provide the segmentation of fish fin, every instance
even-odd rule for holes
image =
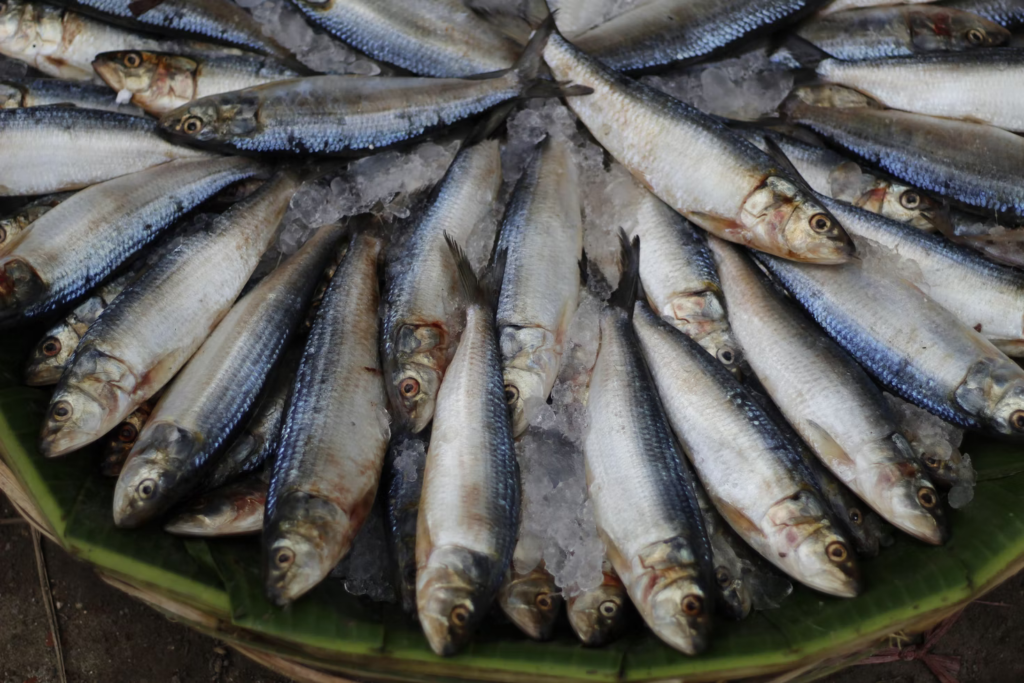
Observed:
[[[547,15],[547,10],[542,1],[540,0],[541,10],[539,15],[531,18],[533,7],[523,6],[513,9],[506,0],[465,0],[464,4],[511,39],[521,44],[526,44],[533,30]]]
[[[552,33],[557,30],[555,23],[554,14],[549,14],[535,31],[518,59],[512,68],[525,82],[532,82],[539,77],[544,66],[543,52]]]
[[[584,249],[578,263],[581,285],[585,287],[587,285],[589,278],[589,272],[588,257]]]
[[[781,170],[790,176],[790,179],[801,185],[804,190],[813,196],[815,193],[775,139],[769,135],[765,135],[764,140],[767,154],[778,164]]]
[[[806,71],[813,72],[817,67],[819,63],[832,57],[828,53],[808,40],[794,33],[786,33],[776,49],[786,49],[796,62]],[[796,74],[801,75],[798,69]]]
[[[512,110],[518,103],[515,98],[504,102],[491,109],[471,130],[461,145],[462,149],[474,145],[491,137],[505,121]]]
[[[806,420],[805,423],[810,433],[809,444],[828,468],[833,471],[851,470],[856,467],[856,463],[825,429],[812,420]]]
[[[128,4],[128,8],[133,17],[138,17],[157,7],[162,4],[165,0],[134,0]]]
[[[496,304],[504,274],[506,258],[506,252],[503,248],[496,252],[492,260],[481,277],[477,277],[464,251],[455,240],[445,231],[445,240],[456,263],[460,287],[467,301],[492,307]]]
[[[587,86],[576,85],[569,83],[561,83],[542,79],[538,79],[528,86],[521,97],[528,98],[550,98],[583,96],[588,95],[593,93],[593,89]]]
[[[736,507],[721,499],[712,496],[714,505],[728,523],[741,537],[744,541],[751,542],[747,539],[761,538],[765,537],[764,532],[748,517]]]
[[[631,242],[624,230],[620,228],[619,232],[620,252],[620,281],[618,287],[611,295],[607,304],[621,308],[632,318],[635,303],[637,298],[639,278],[640,256],[640,241],[639,236],[635,236]]]
[[[738,239],[731,238],[733,234],[741,235],[743,230],[742,226],[732,219],[704,212],[694,211],[682,212],[683,216],[707,232],[725,240],[740,244],[746,244]]]

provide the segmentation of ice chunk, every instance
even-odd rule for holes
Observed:
[[[331,578],[341,580],[346,590],[353,595],[364,595],[373,601],[382,602],[395,602],[396,593],[391,581],[392,569],[390,565],[388,548],[385,535],[384,518],[375,504],[361,529],[354,539],[350,552],[330,573]]]
[[[132,98],[133,94],[131,90],[127,89],[122,89],[118,91],[115,99],[117,104],[126,104],[130,102]]]
[[[957,484],[950,489],[948,496],[948,500],[950,507],[957,509],[961,509],[967,505],[974,498],[974,489],[973,485],[961,484]]]

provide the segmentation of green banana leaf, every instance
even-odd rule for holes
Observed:
[[[550,643],[532,643],[505,622],[488,623],[464,653],[446,660],[432,654],[417,626],[395,607],[363,601],[347,594],[339,584],[329,581],[286,610],[274,607],[263,597],[257,539],[182,541],[154,527],[133,531],[114,529],[111,516],[113,481],[100,477],[96,449],[53,460],[42,459],[35,447],[49,391],[20,386],[21,366],[35,337],[18,332],[0,341],[0,454],[67,550],[123,581],[189,605],[226,624],[217,636],[326,670],[367,678],[416,681],[439,680],[573,681],[721,680],[821,665],[832,668],[855,660],[858,652],[881,645],[888,633],[925,628],[993,587],[1024,565],[1024,458],[1019,447],[975,438],[965,444],[980,475],[974,500],[963,510],[951,512],[952,540],[942,548],[929,547],[902,535],[876,558],[862,562],[867,590],[854,600],[831,598],[798,586],[779,609],[756,613],[743,623],[718,622],[712,648],[700,657],[688,657],[666,646],[638,624],[624,639],[604,649],[581,648],[564,622]]]

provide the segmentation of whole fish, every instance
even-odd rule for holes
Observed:
[[[638,239],[623,245],[623,274],[618,288],[600,315],[600,345],[590,382],[587,412],[590,424],[583,443],[588,486],[598,530],[610,561],[644,620],[661,640],[687,654],[696,654],[708,647],[714,600],[712,553],[693,486],[693,476],[672,433],[641,350],[631,321],[639,274]]]
[[[731,620],[744,620],[750,613],[752,606],[750,587],[744,582],[742,561],[735,549],[737,545],[743,543],[714,507],[706,491],[698,481],[694,481],[694,489],[711,545],[714,577],[717,593],[716,605],[721,613]]]
[[[897,4],[904,4],[911,5],[930,2],[932,0],[903,0],[899,1],[895,0],[832,0],[818,11],[818,16],[822,16],[838,12],[861,8],[892,5]]]
[[[1024,130],[1024,49],[1003,49],[999,50],[981,50],[968,53],[935,53],[849,62],[833,59],[825,59],[817,66],[817,74],[825,81],[855,89],[870,96],[887,107],[933,116],[988,124],[1016,132]]]
[[[504,256],[499,254],[483,282],[479,282],[456,242],[447,240],[457,265],[461,287],[468,302],[464,330],[439,392],[424,472],[416,536],[416,600],[419,619],[432,650],[439,655],[452,655],[466,644],[490,607],[511,563],[520,517],[520,485],[510,417],[504,394],[493,304],[502,276]]]
[[[1004,45],[1010,40],[1010,32],[998,24],[971,13],[932,5],[898,5],[852,9],[817,17],[801,24],[795,33],[833,57],[844,60],[859,60],[912,55],[921,53],[963,51]]]
[[[859,263],[827,270],[811,267],[794,267],[788,262],[758,255],[759,260],[840,346],[890,391],[956,425],[1020,439],[1024,436],[1024,371],[977,332],[964,324],[921,291],[896,275],[865,269]]]
[[[617,639],[625,627],[629,601],[625,587],[609,562],[605,560],[603,564],[603,579],[601,584],[595,588],[570,597],[567,603],[567,609],[570,625],[583,645],[594,647],[604,645]]]
[[[390,432],[378,351],[378,259],[383,245],[379,239],[365,232],[356,235],[328,288],[307,341],[294,386],[273,470],[263,530],[263,560],[266,595],[279,606],[289,604],[319,583],[349,551],[353,540],[367,518],[377,490]]]
[[[600,144],[654,194],[700,227],[718,236],[784,257],[822,263],[840,263],[850,259],[854,248],[840,225],[816,202],[799,179],[790,177],[778,162],[732,132],[717,120],[660,91],[616,73],[555,34],[548,42],[543,55],[557,80],[577,83],[595,91],[586,97],[566,97],[568,104]]]
[[[1024,274],[1017,269],[993,263],[973,250],[952,243],[940,235],[929,234],[827,198],[821,199],[841,221],[859,246],[858,252],[868,265],[894,272],[926,293],[933,300],[955,315],[964,325],[974,328],[1006,354],[1012,356],[1024,356]]]
[[[263,527],[266,498],[269,484],[265,474],[251,476],[206,493],[186,503],[164,526],[164,530],[175,535],[198,537],[215,537],[245,535],[259,533]]]
[[[260,86],[203,98],[165,114],[159,123],[166,132],[198,142],[253,152],[349,153],[380,148],[412,139],[441,126],[449,125],[521,97],[556,96],[562,92],[560,85],[536,79],[542,65],[541,54],[552,24],[540,27],[513,68],[479,77],[438,79],[417,77],[316,76]]]
[[[898,111],[867,108],[825,108],[797,104],[790,108],[789,117],[792,121],[806,125],[860,156],[913,185],[971,207],[976,211],[998,215],[1016,223],[1024,221],[1024,186],[1021,182],[1021,170],[1024,166],[1024,139],[1007,131],[992,126]]]
[[[506,398],[512,411],[513,435],[518,437],[524,432],[536,411],[547,400],[556,379],[569,327],[577,307],[580,284],[578,265],[582,257],[583,235],[578,174],[567,140],[548,137],[537,149],[517,182],[500,231],[498,248],[506,252],[506,265],[496,314],[504,377]]]
[[[624,71],[647,68],[707,55],[755,34],[766,32],[807,12],[817,3],[809,0],[654,0],[640,3],[605,22],[574,37],[572,43],[616,71]]]
[[[119,93],[127,90],[131,95],[131,102],[152,115],[159,116],[199,98],[300,77],[300,73],[271,58],[253,55],[215,55],[190,57],[176,54],[151,52],[133,50],[98,54],[92,65],[96,72],[110,88]]]
[[[33,222],[74,194],[75,193],[58,193],[42,197],[27,204],[14,213],[10,215],[0,219],[0,256],[5,254],[23,237]]]
[[[423,430],[433,418],[438,390],[454,349],[452,328],[461,309],[457,269],[444,238],[445,233],[458,243],[466,243],[473,230],[489,216],[501,187],[502,179],[500,152],[497,141],[488,140],[463,149],[457,155],[403,244],[389,248],[385,277],[385,300],[382,321],[381,350],[387,387],[396,425],[414,433]]]
[[[294,172],[281,171],[254,194],[216,219],[206,228],[187,237],[177,249],[157,263],[146,276],[125,290],[87,331],[57,386],[45,423],[39,451],[48,457],[65,454],[100,438],[174,377],[227,313],[273,239],[277,227],[299,182]]]
[[[644,246],[640,261],[640,275],[647,301],[656,313],[675,327],[695,340],[733,372],[738,372],[741,364],[738,347],[731,335],[719,281],[704,233],[652,194],[644,192],[635,208],[636,224],[630,236],[639,236]]]
[[[200,485],[201,477],[212,470],[215,457],[255,403],[269,375],[305,313],[305,307],[343,231],[337,224],[322,227],[304,246],[236,303],[164,392],[126,461],[114,493],[114,522],[118,527],[135,528],[157,517]]]
[[[563,598],[553,576],[542,564],[523,574],[515,570],[514,566],[509,568],[507,575],[498,592],[497,600],[504,614],[525,634],[535,640],[542,641],[551,639],[563,602]]]
[[[396,571],[396,582],[404,611],[411,615],[416,614],[416,531],[423,481],[423,473],[429,436],[428,431],[415,435],[403,433],[393,435],[385,458],[384,475],[387,492],[385,508],[386,531],[392,563]]]
[[[0,111],[0,146],[4,151],[5,162],[0,170],[0,196],[36,195],[78,189],[121,176],[138,172],[159,164],[178,159],[213,159],[208,153],[171,144],[157,135],[155,123],[144,118],[94,110],[62,107],[34,107]]]
[[[10,252],[0,258],[0,323],[9,323],[42,315],[78,298],[101,281],[124,261],[156,237],[175,220],[226,185],[260,171],[261,167],[256,161],[240,158],[223,157],[209,160],[181,160],[93,186],[78,193],[40,218]]]
[[[1012,31],[1017,31],[1024,26],[1024,3],[1020,0],[944,0],[936,4],[944,7],[953,8],[972,13],[990,20]]]
[[[69,104],[84,108],[102,110],[130,115],[141,116],[144,112],[137,107],[127,104],[120,104],[107,87],[85,83],[71,82],[54,79],[3,79],[0,83],[0,109],[33,107],[63,104]]]
[[[817,590],[841,597],[853,597],[860,592],[859,573],[850,544],[836,524],[814,485],[814,478],[792,443],[788,443],[774,423],[733,376],[696,343],[660,319],[641,300],[636,307],[633,325],[673,428],[716,508],[744,541],[793,578]]]
[[[514,63],[521,48],[493,25],[468,9],[461,0],[295,0],[295,4],[313,21],[355,48],[376,59],[390,63],[419,75],[445,78],[462,77],[506,69]]]
[[[752,262],[729,245],[712,240],[711,246],[723,280],[735,334],[746,351],[747,361],[782,413],[830,471],[891,524],[920,540],[939,545],[949,537],[937,491],[918,464],[911,448],[899,430],[881,394],[862,369],[779,292]]]

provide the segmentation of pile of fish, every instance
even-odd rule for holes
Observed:
[[[26,383],[54,387],[38,446],[42,457],[63,457],[100,442],[102,473],[117,477],[112,515],[116,526],[195,536],[260,534],[267,597],[288,606],[330,576],[355,577],[370,560],[439,655],[455,654],[487,623],[494,605],[531,638],[550,638],[564,603],[571,626],[587,646],[610,642],[636,613],[659,638],[688,655],[707,649],[715,615],[735,620],[774,606],[798,583],[828,595],[852,599],[867,588],[857,565],[901,533],[935,546],[950,538],[947,508],[969,503],[975,474],[959,443],[964,430],[1024,441],[1024,327],[1024,101],[1024,50],[1013,47],[1024,18],[1020,0],[970,0],[890,6],[855,0],[560,0],[338,0],[139,0],[7,1],[1,3],[0,129],[0,326],[22,336],[46,329],[27,362]],[[786,98],[753,121],[702,111],[658,86],[700,81],[706,97],[745,90],[729,74],[759,53],[758,74],[786,82]],[[417,166],[416,179],[384,177]]]

